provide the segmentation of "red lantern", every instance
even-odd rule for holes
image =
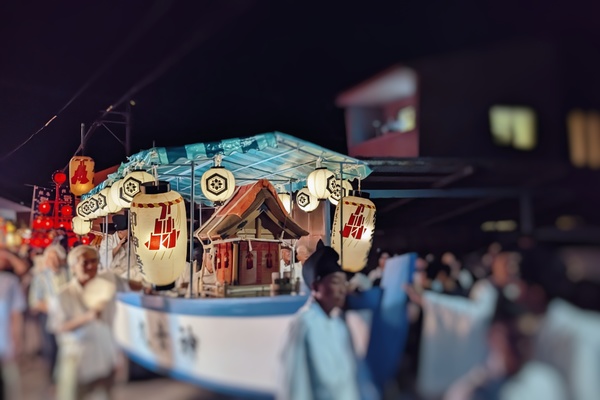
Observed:
[[[51,244],[52,240],[48,237],[47,237],[43,239],[42,240],[42,245],[45,247],[49,246]]]
[[[59,186],[66,182],[67,178],[67,176],[64,172],[60,171],[57,171],[53,174],[52,179],[56,185],[60,185]]]
[[[85,236],[84,235],[81,239],[81,243],[84,245],[88,245],[90,242],[90,241],[89,237]]]
[[[43,221],[42,225],[43,229],[52,229],[53,227],[53,221],[49,218],[45,218]]]
[[[51,206],[48,202],[44,201],[39,204],[39,211],[43,214],[48,214],[51,210]]]
[[[71,206],[67,205],[64,205],[61,209],[61,214],[65,217],[71,217],[72,215],[73,210]]]
[[[38,237],[36,237],[31,240],[31,245],[34,247],[41,247],[42,243],[42,240]]]
[[[42,229],[43,227],[43,220],[40,216],[33,221],[33,228],[36,229]]]
[[[60,223],[59,221],[57,228],[61,229],[70,230],[71,230],[71,223],[68,221],[61,221]]]

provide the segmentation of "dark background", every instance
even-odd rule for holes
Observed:
[[[80,144],[80,123],[91,124],[105,108],[121,99],[134,99],[132,153],[153,146],[171,146],[278,130],[345,153],[343,110],[334,107],[335,95],[395,63],[470,50],[479,51],[499,43],[531,39],[583,41],[594,50],[600,38],[597,20],[599,6],[591,3],[514,1],[411,1],[361,2],[256,0],[252,1],[174,1],[80,2],[4,1],[0,7],[0,169],[0,196],[29,203],[32,184],[49,184],[52,172],[65,166]],[[97,171],[125,160],[125,151],[107,131],[99,128],[86,145],[86,154],[95,158]],[[84,89],[55,120],[18,151],[10,153],[64,107],[82,88]],[[593,74],[581,53],[573,49],[576,62],[569,67],[573,74]],[[576,90],[569,95],[582,99]]]

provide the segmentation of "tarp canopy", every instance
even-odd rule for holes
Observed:
[[[272,233],[275,238],[288,239],[297,239],[309,233],[298,225],[289,215],[278,197],[274,187],[265,178],[253,184],[237,187],[234,195],[222,207],[217,210],[204,225],[195,232],[195,236],[202,242],[226,239],[233,236],[246,225],[259,217],[263,226]]]
[[[217,142],[199,143],[176,147],[157,147],[134,154],[103,182],[81,197],[86,198],[113,184],[133,170],[142,169],[157,175],[160,180],[169,181],[173,189],[177,191],[187,200],[191,199],[192,169],[194,176],[194,202],[211,203],[203,196],[200,186],[200,176],[213,165],[215,156],[222,155],[222,166],[228,169],[234,174],[237,187],[256,182],[261,179],[267,179],[280,191],[295,191],[305,186],[307,177],[315,168],[318,162],[344,179],[366,178],[371,172],[366,162],[335,152],[309,142],[278,132],[274,132],[243,138],[225,139]]]

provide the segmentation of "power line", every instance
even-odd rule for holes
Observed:
[[[48,126],[64,111],[86,90],[101,76],[137,41],[154,25],[159,21],[172,5],[173,1],[164,2],[159,0],[155,2],[153,6],[144,19],[134,30],[129,36],[117,49],[95,72],[80,88],[58,112],[47,121],[44,125],[31,135],[23,142],[11,151],[0,158],[0,162],[4,162],[10,157],[24,146]]]
[[[220,15],[213,15],[208,18],[208,23],[204,25],[198,30],[187,40],[143,78],[134,85],[122,96],[114,103],[105,109],[101,116],[94,121],[84,136],[83,140],[74,153],[73,157],[83,149],[84,144],[92,133],[103,123],[103,119],[111,112],[130,99],[134,95],[157,80],[168,70],[179,62],[204,40],[207,39],[213,35],[228,22],[232,22],[243,14],[248,9],[251,2],[246,2],[240,7],[233,10],[229,8],[220,11]],[[218,18],[225,14],[227,18]],[[68,168],[68,163],[64,168]]]

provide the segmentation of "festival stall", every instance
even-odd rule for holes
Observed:
[[[294,314],[308,300],[306,295],[274,295],[265,288],[284,277],[278,276],[280,246],[285,242],[293,247],[299,238],[322,239],[333,246],[355,271],[363,267],[370,248],[375,223],[375,207],[365,194],[350,192],[354,180],[356,187],[371,171],[366,163],[285,134],[276,132],[240,139],[229,139],[214,143],[200,143],[174,148],[155,148],[135,154],[105,181],[84,195],[77,209],[78,218],[87,227],[90,220],[129,208],[130,226],[141,272],[159,289],[170,289],[186,269],[186,253],[194,254],[193,233],[203,246],[202,268],[189,268],[188,298],[173,298],[159,295],[121,294],[118,299],[115,333],[120,344],[132,359],[150,368],[218,391],[245,397],[272,397],[276,389],[280,353]],[[370,324],[380,330],[405,327],[404,314],[397,306],[405,299],[395,290],[389,293],[373,290],[350,300],[352,308],[370,308],[369,317],[350,318],[356,344],[364,356],[373,355],[372,364],[378,363],[384,343],[369,343]],[[407,256],[396,261],[404,266],[402,274],[388,277],[388,285],[399,287],[410,279],[414,256]],[[333,236],[330,227],[329,202],[337,204]],[[205,207],[214,207],[214,213],[205,221],[201,221]],[[194,210],[198,207],[199,229],[194,229]],[[213,276],[212,283],[204,281],[209,274]],[[393,308],[393,316],[384,314]]]

